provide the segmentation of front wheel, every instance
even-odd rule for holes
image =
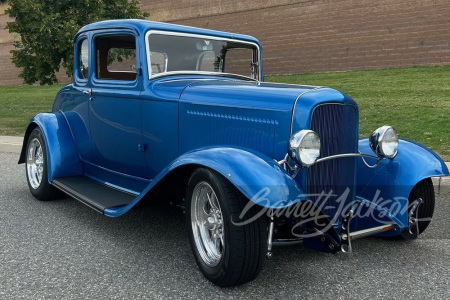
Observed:
[[[54,199],[59,193],[48,181],[47,156],[47,152],[43,135],[39,128],[35,128],[31,133],[27,141],[26,156],[26,170],[27,180],[30,191],[35,198],[44,201]]]
[[[435,197],[433,184],[431,178],[428,178],[421,181],[415,185],[411,192],[409,196],[409,204],[411,205],[416,199],[421,198],[423,202],[422,203],[419,208],[418,218],[419,220],[418,229],[419,227],[419,234],[421,234],[429,225],[434,212],[435,202]]]
[[[206,168],[199,168],[194,172],[189,181],[186,197],[186,218],[191,246],[198,266],[207,279],[220,286],[232,286],[242,284],[253,280],[261,271],[265,257],[266,245],[265,241],[267,236],[266,223],[264,217],[256,218],[258,211],[256,204],[252,206],[242,219],[240,215],[244,208],[249,202],[232,184],[219,174]]]

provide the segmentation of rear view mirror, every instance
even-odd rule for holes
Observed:
[[[197,42],[196,45],[197,50],[206,51],[212,51],[213,49],[213,43],[212,45],[211,41],[205,40],[202,41],[204,42]]]

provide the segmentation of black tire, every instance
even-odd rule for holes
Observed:
[[[44,139],[41,131],[38,127],[33,130],[29,136],[27,143],[25,162],[26,174],[28,184],[31,194],[37,199],[43,201],[53,200],[62,194],[53,186],[48,182],[47,159],[47,151]],[[32,183],[30,178],[32,173],[29,167],[30,159],[30,153],[32,149],[31,143],[36,140],[37,140],[42,148],[42,157],[43,161],[42,168],[42,177],[40,181],[37,180]]]
[[[188,183],[186,198],[186,218],[189,237],[194,256],[199,267],[204,276],[215,284],[222,287],[239,285],[250,281],[257,277],[263,266],[267,249],[266,238],[267,240],[267,229],[265,216],[261,216],[255,220],[244,225],[237,225],[233,224],[232,220],[236,223],[249,219],[257,215],[259,211],[255,204],[241,220],[240,215],[244,208],[249,202],[231,183],[222,176],[214,171],[204,168],[198,168],[192,175]],[[201,255],[194,236],[194,229],[198,234],[199,226],[195,228],[191,221],[196,213],[191,211],[196,208],[195,203],[199,203],[202,201],[193,199],[194,189],[207,185],[213,190],[220,207],[223,224],[223,235],[224,246],[219,247],[222,252],[221,256],[216,265],[211,266]]]
[[[428,178],[421,181],[415,185],[410,194],[408,200],[409,204],[413,203],[416,199],[421,198],[423,202],[422,203],[419,208],[419,215],[418,213],[419,223],[418,225],[419,229],[419,234],[423,232],[429,225],[434,212],[435,202],[435,196],[433,184],[431,178]],[[419,221],[423,219],[425,221]]]

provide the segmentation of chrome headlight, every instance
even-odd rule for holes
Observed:
[[[399,141],[398,135],[394,128],[390,126],[382,126],[376,130],[370,135],[369,140],[369,144],[371,148],[378,156],[382,157],[386,157],[390,159],[394,158],[397,154],[398,143]]]
[[[303,166],[308,167],[315,163],[319,157],[320,153],[320,139],[318,135],[314,131],[310,130],[302,130],[291,136],[288,147],[288,153],[291,159],[293,159],[295,163]]]

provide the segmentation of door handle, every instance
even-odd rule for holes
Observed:
[[[83,90],[82,93],[90,96],[92,95],[92,88],[88,90]]]
[[[89,101],[93,101],[92,92],[92,88],[88,89],[90,90],[83,90],[82,93],[86,95],[89,95]]]

